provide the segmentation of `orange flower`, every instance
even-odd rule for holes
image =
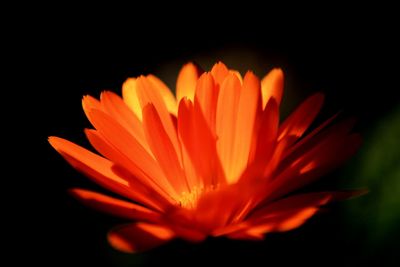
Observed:
[[[123,99],[111,92],[102,92],[100,101],[90,96],[83,97],[83,109],[95,129],[87,129],[85,133],[91,144],[103,157],[64,139],[50,136],[49,142],[71,165],[88,176],[95,182],[126,199],[119,199],[83,189],[71,189],[72,193],[85,204],[91,207],[135,222],[116,227],[108,235],[108,239],[115,248],[127,252],[143,251],[160,245],[174,238],[181,238],[193,242],[202,241],[208,236],[226,236],[233,239],[262,239],[265,233],[291,230],[301,225],[318,211],[319,207],[331,201],[352,196],[358,192],[320,192],[289,195],[290,193],[311,182],[345,160],[356,151],[360,144],[360,135],[350,133],[352,119],[331,125],[334,116],[303,137],[305,132],[319,112],[324,98],[321,93],[316,93],[305,100],[283,123],[279,124],[279,110],[283,89],[283,72],[279,69],[274,69],[260,81],[251,71],[242,78],[238,72],[229,69],[222,63],[217,63],[210,72],[201,73],[193,64],[189,63],[183,67],[178,77],[175,97],[164,83],[153,75],[130,78],[122,86]]]

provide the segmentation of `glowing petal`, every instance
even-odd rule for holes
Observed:
[[[310,125],[315,118],[319,112],[322,106],[324,99],[324,95],[320,93],[317,93],[307,98],[303,103],[302,102],[299,106],[282,124],[279,129],[278,140],[282,140],[284,138],[291,138],[292,141],[289,143],[293,143],[299,138],[300,138]]]
[[[67,140],[56,137],[49,137],[49,141],[52,146],[74,167],[87,175],[95,182],[104,187],[116,193],[131,199],[134,200],[142,199],[138,193],[130,188],[130,182],[115,174],[113,170],[113,163],[108,160],[89,151]],[[160,207],[152,202],[144,202],[148,205],[156,209],[160,209]]]
[[[114,93],[106,91],[101,94],[101,103],[103,106],[103,110],[107,113],[113,118],[122,126],[127,130],[128,130],[131,135],[135,137],[142,146],[149,152],[148,146],[146,142],[141,121],[137,117],[132,111],[119,96]]]
[[[147,78],[156,87],[164,101],[165,104],[168,111],[175,116],[177,115],[177,109],[178,107],[176,99],[172,92],[165,84],[165,83],[155,76],[151,74],[147,76]]]
[[[217,103],[218,99],[219,89],[216,85],[214,81],[213,76],[209,73],[204,73],[199,79],[197,84],[195,96],[195,105],[199,105],[204,116],[213,134],[215,134],[216,116]]]
[[[81,189],[72,189],[70,192],[79,200],[89,207],[96,209],[100,211],[108,213],[115,216],[121,217],[126,219],[152,221],[152,222],[159,221],[160,217],[160,214],[144,207],[133,203],[114,198],[95,192],[87,190]]]
[[[276,68],[271,71],[263,78],[261,82],[262,94],[262,107],[264,108],[268,102],[271,98],[274,98],[279,107],[281,102],[283,93],[284,78],[283,71],[280,69]]]
[[[127,105],[134,113],[138,118],[140,121],[142,118],[142,112],[140,103],[138,98],[137,91],[137,79],[135,78],[129,78],[123,83],[122,88],[122,93],[123,99],[124,101]]]
[[[178,76],[176,87],[176,98],[179,102],[183,97],[187,97],[189,99],[193,101],[194,99],[195,90],[197,81],[200,75],[200,72],[198,68],[192,63],[187,63],[189,64],[184,65],[181,70]]]
[[[157,184],[148,179],[136,166],[132,166],[132,164],[127,157],[115,148],[101,136],[98,131],[90,129],[86,129],[85,132],[88,139],[92,146],[100,153],[114,162],[120,164],[112,167],[113,172],[118,174],[120,176],[129,181],[129,185],[135,192],[135,201],[149,205],[154,206],[154,205],[166,208],[172,200],[170,196]],[[130,167],[131,170],[128,176],[124,170],[123,172],[122,168],[126,169]],[[132,171],[133,167],[134,171]]]
[[[179,141],[178,143],[176,128],[171,117],[171,115],[167,109],[166,105],[160,93],[151,81],[151,80],[143,76],[137,79],[137,90],[138,96],[142,109],[149,104],[153,104],[160,118],[164,128],[168,136],[171,141],[178,156],[178,160],[179,160],[181,164],[181,155]]]
[[[143,110],[143,124],[148,143],[152,150],[156,158],[168,181],[173,187],[178,194],[189,190],[184,173],[180,164],[179,163],[178,156],[175,151],[173,146],[167,134],[164,129],[161,121],[155,108],[152,104],[148,104]]]
[[[237,118],[235,124],[233,148],[233,156],[231,166],[231,176],[227,176],[231,179],[230,182],[235,182],[240,176],[247,166],[251,147],[254,135],[254,130],[257,111],[257,108],[259,104],[260,86],[260,82],[256,76],[253,73],[247,72],[244,78],[243,85],[240,92],[240,98],[238,102],[237,113]]]
[[[110,231],[108,235],[108,239],[111,245],[115,248],[123,252],[129,253],[145,251],[159,246],[169,241],[175,237],[175,235],[170,229],[163,226],[159,225],[144,223],[138,223],[134,224],[130,224],[124,225],[117,227]]]
[[[119,161],[120,164],[132,172],[146,184],[150,184],[153,183],[159,186],[160,189],[168,193],[171,197],[175,197],[175,192],[164,175],[155,159],[150,155],[147,152],[132,135],[117,123],[108,115],[98,110],[92,110],[91,115],[94,119],[95,124],[94,125],[107,142],[113,145],[117,151],[127,159],[123,161]],[[118,160],[116,157],[114,160]]]
[[[227,69],[226,65],[221,62],[219,62],[215,64],[211,70],[211,74],[212,74],[214,78],[216,83],[221,86],[227,76],[228,76],[229,72],[228,67]],[[234,73],[230,73],[236,76],[237,79],[237,75]],[[238,78],[238,80],[240,84],[240,80]]]
[[[228,74],[221,87],[218,100],[216,118],[216,133],[218,138],[217,147],[218,154],[221,160],[222,166],[228,182],[232,182],[236,181],[238,173],[233,169],[234,143],[236,131],[237,111],[240,98],[241,84],[235,74]]]

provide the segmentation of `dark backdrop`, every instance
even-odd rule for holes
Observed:
[[[399,102],[396,94],[398,70],[398,44],[395,40],[396,25],[390,14],[380,13],[378,20],[372,8],[366,13],[356,11],[328,13],[329,9],[313,13],[314,17],[299,12],[287,13],[274,17],[274,8],[252,14],[259,8],[254,6],[243,9],[237,16],[226,16],[230,9],[214,11],[209,7],[197,13],[150,13],[140,14],[140,8],[113,23],[104,16],[81,24],[72,12],[59,18],[56,13],[28,28],[27,43],[22,50],[28,54],[29,66],[24,70],[33,76],[31,88],[26,88],[28,106],[35,116],[25,123],[33,133],[35,148],[28,154],[33,165],[26,177],[27,201],[22,206],[29,223],[22,228],[28,232],[23,240],[27,253],[22,250],[14,260],[18,262],[26,260],[44,265],[60,265],[75,266],[86,265],[128,266],[153,263],[187,265],[220,262],[275,266],[283,264],[330,266],[395,265],[394,251],[398,244],[399,232],[394,224],[400,217],[388,217],[386,224],[379,219],[389,213],[398,215],[398,196],[390,197],[390,204],[381,201],[382,196],[398,193],[398,168],[392,172],[392,191],[382,193],[382,184],[387,183],[379,173],[385,173],[398,162],[398,152],[381,152],[382,148],[398,148],[398,141],[387,144],[380,143],[394,136],[381,135],[380,130],[399,133]],[[323,119],[338,110],[358,117],[357,129],[366,137],[365,147],[355,158],[328,177],[318,186],[331,189],[369,186],[371,193],[365,197],[330,206],[299,229],[286,233],[269,235],[264,242],[251,243],[223,240],[209,240],[197,246],[178,241],[150,252],[138,255],[127,255],[114,251],[107,243],[105,237],[107,230],[122,221],[83,207],[66,193],[70,187],[98,188],[69,166],[47,143],[47,136],[54,135],[88,146],[82,130],[89,125],[81,109],[81,99],[84,94],[98,95],[104,88],[119,92],[125,78],[150,73],[158,74],[172,89],[181,64],[193,60],[208,68],[219,59],[242,71],[253,68],[260,77],[273,67],[283,67],[286,79],[283,113],[287,113],[311,92],[322,91],[327,95],[326,104],[319,119]],[[371,169],[378,173],[368,181],[359,177],[372,171],[363,171],[369,155],[379,155],[386,156],[392,165],[379,164]],[[380,231],[380,226],[390,230],[377,237],[372,234]],[[368,149],[370,143],[376,144],[374,148]]]

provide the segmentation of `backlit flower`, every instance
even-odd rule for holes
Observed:
[[[179,238],[194,242],[201,241],[208,236],[224,236],[234,239],[262,239],[266,233],[291,230],[301,225],[318,211],[319,207],[331,201],[351,196],[356,192],[317,192],[297,194],[291,193],[311,182],[344,161],[355,152],[360,143],[360,135],[351,133],[352,120],[345,120],[332,125],[335,115],[307,134],[303,135],[317,115],[323,103],[323,96],[320,92],[310,96],[288,117],[280,124],[279,111],[283,90],[283,72],[279,69],[274,69],[260,81],[252,72],[247,72],[243,77],[237,72],[229,69],[222,63],[217,63],[210,72],[201,73],[197,67],[190,63],[183,67],[178,77],[175,97],[164,83],[153,75],[130,78],[123,85],[122,98],[111,92],[103,92],[99,100],[89,96],[83,97],[83,108],[94,129],[86,129],[85,134],[94,148],[101,156],[64,139],[56,137],[49,137],[50,144],[74,167],[108,190],[124,198],[118,199],[84,189],[72,189],[72,193],[85,204],[94,208],[131,221],[110,231],[108,239],[115,248],[128,252],[142,251],[155,247],[175,238]]]

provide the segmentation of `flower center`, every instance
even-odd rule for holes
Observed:
[[[210,189],[206,190],[205,190],[204,186],[199,186],[201,187],[195,186],[188,192],[182,192],[179,199],[178,200],[178,205],[185,208],[192,209],[196,208],[197,202],[202,195],[206,192],[210,191]]]

